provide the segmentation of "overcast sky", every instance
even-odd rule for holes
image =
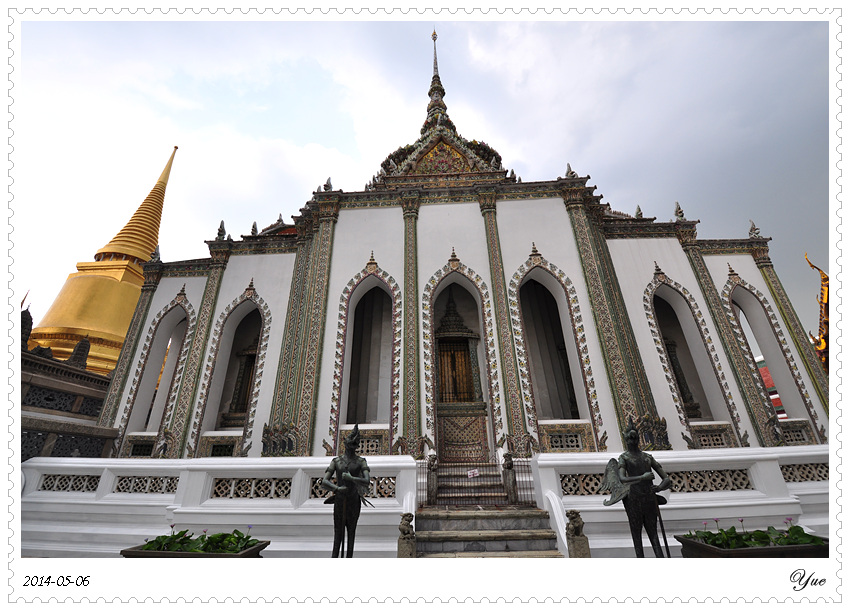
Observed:
[[[13,287],[19,304],[24,294],[37,324],[78,261],[89,261],[124,225],[153,186],[175,145],[179,145],[166,195],[160,235],[163,261],[208,257],[205,240],[214,238],[221,219],[234,238],[273,223],[281,213],[287,222],[330,175],[335,189],[361,190],[390,152],[417,139],[425,117],[432,66],[431,30],[436,26],[440,69],[449,114],[463,137],[487,141],[525,182],[562,177],[568,162],[617,210],[670,220],[677,200],[689,219],[700,219],[699,238],[745,238],[751,218],[770,241],[770,257],[807,331],[817,331],[819,277],[802,255],[829,272],[829,71],[827,22],[425,22],[24,22],[21,34],[21,68],[14,85]]]

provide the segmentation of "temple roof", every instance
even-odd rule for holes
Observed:
[[[444,99],[446,93],[439,76],[436,47],[437,33],[431,34],[434,42],[434,56],[433,75],[428,93],[429,99],[426,119],[420,131],[421,137],[412,144],[400,147],[384,160],[379,171],[366,186],[366,190],[396,189],[401,187],[428,186],[441,186],[477,183],[514,181],[514,177],[506,178],[506,171],[502,166],[502,159],[498,152],[482,141],[468,140],[462,137],[449,117]]]

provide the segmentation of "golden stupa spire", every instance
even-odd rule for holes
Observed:
[[[96,261],[106,260],[110,258],[126,258],[140,264],[150,260],[151,254],[158,244],[158,235],[166,188],[177,147],[176,145],[161,175],[149,194],[142,203],[125,226],[109,243],[98,251],[95,257]]]
[[[87,338],[90,345],[86,369],[105,375],[115,367],[144,282],[143,264],[149,261],[158,244],[158,235],[166,187],[177,147],[175,146],[170,158],[156,184],[125,226],[106,246],[98,251],[94,261],[77,262],[77,273],[71,273],[39,325],[30,334],[28,348],[32,350],[37,346],[51,349],[54,357],[65,361],[72,356],[75,347],[80,340]]]

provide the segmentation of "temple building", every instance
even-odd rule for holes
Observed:
[[[814,530],[828,530],[828,377],[769,260],[768,239],[752,224],[748,236],[709,240],[697,238],[697,221],[679,205],[669,222],[611,209],[587,177],[567,166],[563,177],[528,183],[502,166],[502,156],[485,141],[464,138],[449,117],[436,54],[421,138],[390,153],[361,192],[334,190],[331,179],[314,192],[291,224],[282,219],[234,240],[222,224],[208,244],[210,257],[167,263],[156,258],[141,265],[154,248],[162,193],[65,286],[62,304],[82,304],[70,287],[91,289],[110,299],[121,291],[121,321],[139,296],[97,425],[114,431],[108,469],[101,463],[32,459],[25,496],[43,513],[63,474],[99,498],[144,499],[133,512],[159,528],[152,497],[183,527],[252,523],[280,555],[325,555],[310,528],[330,518],[317,484],[329,458],[343,452],[343,438],[358,424],[362,453],[370,461],[376,508],[362,511],[367,554],[393,555],[399,511],[414,511],[428,502],[421,489],[426,466],[506,465],[506,456],[531,467],[519,476],[532,489],[536,506],[549,512],[553,530],[563,539],[564,509],[582,509],[593,555],[632,555],[623,509],[603,507],[597,490],[606,461],[624,449],[623,432],[633,420],[643,446],[675,475],[667,533],[694,527],[709,514],[749,518],[751,525],[794,516]],[[33,339],[81,328],[92,338],[96,308],[79,308],[81,322],[59,322],[51,309]],[[754,355],[763,355],[784,412],[779,418]],[[124,329],[116,322],[96,337],[107,340],[114,356]],[[50,545],[36,538],[24,550],[49,555]],[[250,503],[258,498],[281,500],[279,510]],[[288,539],[288,515],[302,538]],[[163,193],[171,160],[157,186]],[[145,233],[145,243],[127,237]]]

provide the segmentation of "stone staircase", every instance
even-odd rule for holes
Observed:
[[[529,557],[558,558],[563,557],[557,548],[556,533],[550,529],[548,512],[533,507],[472,505],[461,507],[427,507],[419,510],[416,515],[416,557]]]
[[[501,467],[497,464],[485,465],[475,465],[475,469],[478,474],[474,477],[469,477],[467,468],[463,464],[451,464],[445,465],[439,465],[437,469],[437,485],[436,506],[448,506],[457,504],[460,500],[462,504],[483,505],[507,505],[509,501],[503,484]]]

